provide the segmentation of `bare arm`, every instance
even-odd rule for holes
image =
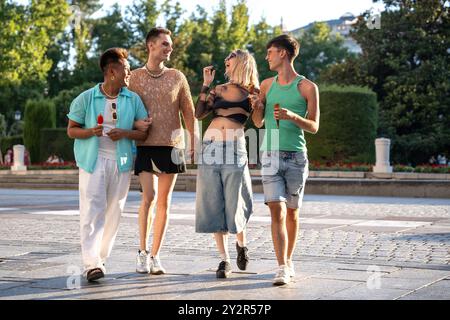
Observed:
[[[67,129],[67,133],[70,138],[75,139],[87,139],[96,136],[100,137],[102,134],[103,127],[100,125],[97,126],[92,128],[82,128],[81,124],[69,119],[69,121]]]
[[[193,103],[189,85],[186,79],[183,74],[182,80],[183,84],[180,91],[180,107],[186,128],[189,133],[189,139],[190,137],[189,145],[187,145],[188,152],[193,155],[194,146],[195,146],[199,138],[199,132],[198,123],[195,117],[195,111]]]
[[[196,103],[195,110],[195,117],[200,120],[204,119],[212,110],[212,105],[214,100],[215,94],[215,90],[211,90],[211,91],[208,96],[206,91],[206,87],[204,86],[201,93],[200,94]]]
[[[275,119],[289,120],[295,123],[299,127],[304,130],[313,134],[317,133],[319,129],[320,108],[319,107],[319,94],[317,85],[312,82],[308,80],[303,80],[299,86],[299,90],[300,94],[304,97],[307,103],[307,114],[306,118],[300,116],[286,109],[282,108],[280,109],[279,114],[275,113]]]
[[[208,90],[210,86],[214,79],[215,71],[212,66],[208,66],[203,69],[203,85],[195,107],[195,117],[200,120],[204,119],[212,110],[212,106],[214,101],[215,94],[215,90],[211,90],[210,94],[208,96]]]
[[[147,118],[134,121],[133,129],[134,128],[138,130],[143,132],[147,132],[147,131],[153,120],[151,117],[149,117]]]
[[[132,140],[137,140],[142,141],[146,140],[148,133],[147,131],[133,130],[127,130],[116,128],[115,128],[111,130],[106,134],[112,139],[110,140],[116,141],[125,138]]]
[[[266,95],[274,78],[270,78],[265,80],[261,83],[261,86],[259,96],[257,95],[253,95],[251,99],[252,101],[252,106],[253,110],[252,115],[252,120],[254,123],[256,127],[261,128],[264,124],[264,112],[266,101]]]

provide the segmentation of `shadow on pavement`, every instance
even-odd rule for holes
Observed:
[[[35,295],[34,300],[73,299],[173,299],[177,297],[199,293],[206,295],[210,293],[221,291],[237,291],[267,288],[273,288],[272,281],[273,274],[244,275],[234,273],[229,279],[216,279],[215,273],[207,273],[188,275],[172,275],[168,274],[163,276],[143,275],[131,273],[107,274],[105,278],[95,283],[89,283],[82,277],[79,288],[68,289],[68,276],[32,280],[5,290],[0,290],[0,298],[9,299],[29,299],[28,295]]]

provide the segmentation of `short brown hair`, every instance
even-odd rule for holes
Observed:
[[[122,48],[109,48],[101,55],[100,60],[100,68],[104,74],[106,70],[108,65],[112,63],[120,63],[120,60],[125,59],[125,61],[128,57],[128,53],[126,49]]]
[[[300,48],[300,44],[299,43],[295,38],[290,35],[286,34],[283,34],[272,39],[267,43],[266,48],[268,49],[273,46],[278,48],[285,49],[291,62],[298,56]]]
[[[146,37],[146,44],[151,41],[152,41],[161,34],[166,34],[170,36],[172,35],[171,31],[165,28],[159,27],[154,27],[156,28],[152,28],[148,33]]]

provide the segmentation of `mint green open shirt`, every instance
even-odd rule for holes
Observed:
[[[84,128],[92,128],[97,126],[97,118],[100,112],[103,116],[106,103],[106,99],[100,90],[100,83],[96,86],[83,92],[73,100],[70,107],[70,111],[67,117],[71,120],[80,124]],[[117,119],[116,127],[125,130],[133,130],[134,120],[145,119],[148,115],[146,108],[138,95],[124,87],[120,91],[117,102]],[[85,139],[75,139],[74,146],[74,153],[77,166],[90,173],[94,171],[98,155],[99,138],[96,136]],[[122,172],[131,171],[133,162],[133,152],[132,154],[133,141],[124,137],[116,142],[116,158],[119,171]]]

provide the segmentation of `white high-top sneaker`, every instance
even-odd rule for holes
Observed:
[[[138,253],[136,259],[136,272],[141,273],[150,273],[150,256],[145,250],[143,251],[138,251]]]
[[[283,266],[279,266],[279,268],[275,276],[273,283],[275,285],[283,285],[288,284],[291,280],[289,267],[284,265]]]
[[[151,257],[151,274],[158,275],[165,274],[166,272],[161,263],[159,257]]]
[[[290,277],[295,277],[295,270],[294,265],[292,261],[293,260],[288,260],[287,263],[287,265],[289,269],[290,273]]]

